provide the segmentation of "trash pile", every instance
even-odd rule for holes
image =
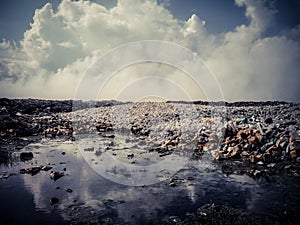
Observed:
[[[263,125],[259,121],[255,124],[251,123],[247,123],[247,118],[243,118],[230,121],[226,124],[226,128],[224,130],[224,138],[222,141],[220,149],[214,152],[214,157],[218,160],[226,159],[230,158],[248,160],[252,163],[268,163],[280,161],[285,157],[289,157],[292,159],[299,157],[300,149],[300,128],[297,126],[291,125],[287,127],[279,124],[273,124],[272,119],[268,117]]]
[[[267,167],[270,171],[272,168],[283,169],[288,169],[295,176],[300,176],[299,166],[300,159],[300,130],[299,121],[295,120],[285,120],[281,119],[274,121],[272,117],[262,118],[256,118],[252,115],[251,117],[239,117],[228,120],[224,125],[222,132],[223,133],[222,138],[210,130],[211,124],[206,125],[199,129],[198,134],[198,144],[196,152],[199,156],[206,150],[210,150],[215,160],[228,166],[228,162],[234,161],[237,162],[243,162],[245,166],[251,166],[252,165],[261,166],[261,169],[259,170],[254,166],[255,170],[251,171],[250,175],[256,178],[261,176],[263,172],[269,171],[267,170],[260,170]],[[293,163],[298,165],[298,166],[292,166]],[[231,168],[231,173],[235,170]],[[211,121],[209,122],[213,124],[215,122]]]
[[[99,103],[75,101],[72,106],[78,110],[71,112],[71,101],[18,100],[0,99],[0,111],[1,123],[0,132],[1,140],[0,159],[8,159],[11,151],[27,144],[29,137],[53,138],[62,137],[74,140],[74,136],[82,134],[93,134],[101,137],[114,139],[116,134],[131,137],[139,143],[146,143],[150,151],[157,151],[163,156],[177,150],[184,152],[193,150],[195,158],[201,158],[204,153],[209,151],[217,162],[241,162],[246,166],[257,165],[271,170],[272,168],[288,170],[290,174],[299,175],[300,147],[300,104],[276,102],[248,102],[228,103],[224,105],[218,105],[202,103],[129,103],[123,104],[115,102],[99,102]],[[253,175],[261,174],[254,169]]]

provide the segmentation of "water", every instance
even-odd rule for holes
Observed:
[[[93,164],[86,162],[93,158],[86,156],[76,142],[60,140],[43,139],[41,142],[29,145],[20,151],[15,153],[13,162],[8,165],[1,165],[0,173],[11,175],[6,179],[0,179],[0,196],[1,208],[0,212],[1,224],[64,224],[84,222],[114,221],[112,223],[149,224],[157,224],[175,215],[183,218],[187,212],[194,212],[204,204],[212,203],[230,206],[258,216],[266,216],[280,220],[297,221],[297,209],[299,212],[299,182],[289,178],[275,178],[268,182],[254,180],[246,175],[240,175],[234,174],[227,176],[222,173],[219,165],[213,162],[209,153],[205,154],[201,160],[190,160],[175,174],[169,174],[164,171],[156,171],[156,177],[160,177],[161,181],[150,185],[126,185],[114,182],[99,175],[97,160],[101,163],[100,156],[94,156]],[[149,158],[153,166],[160,158],[154,153],[144,153],[145,157],[131,159],[126,157],[130,153],[130,149],[117,151],[111,148],[107,154],[117,153],[114,157],[126,164],[130,165],[134,164],[143,166],[148,165],[143,158]],[[54,167],[48,171],[41,171],[35,175],[19,173],[20,169],[41,165],[48,165]],[[34,159],[23,162],[19,160],[19,156],[22,151],[31,151],[34,155]],[[55,181],[49,178],[51,170],[64,173],[64,176]],[[57,204],[51,205],[49,200],[53,197],[60,199]],[[128,175],[123,178],[129,179],[133,177]],[[170,182],[174,182],[174,187],[169,186]],[[67,192],[66,189],[71,189],[72,193]],[[86,151],[87,154],[92,154],[92,151]]]

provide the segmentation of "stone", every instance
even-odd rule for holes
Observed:
[[[297,151],[296,150],[292,150],[291,152],[290,150],[290,158],[294,159],[297,158]]]
[[[249,135],[248,130],[240,130],[239,132],[238,130],[237,137],[237,138],[241,139],[245,139],[243,140],[247,139],[248,135]]]
[[[262,174],[263,173],[259,170],[254,170],[252,174],[254,178],[260,178]]]
[[[272,124],[273,123],[273,119],[269,117],[270,118],[266,118],[265,121],[266,124]]]
[[[54,180],[55,181],[64,176],[64,173],[62,172],[57,172],[51,171],[50,176],[50,178]]]
[[[7,173],[4,173],[0,174],[0,179],[6,179],[12,174]]]
[[[33,176],[34,175],[35,175],[40,172],[41,168],[42,167],[35,166],[37,167],[33,167],[25,169],[20,169],[20,173],[23,174],[29,174]]]
[[[127,157],[128,159],[132,159],[134,157],[134,153],[130,154],[128,154]]]
[[[254,136],[252,136],[248,138],[248,144],[252,145],[256,144],[256,137]]]
[[[85,148],[84,151],[94,151],[94,147],[88,147],[90,148]]]
[[[22,152],[20,155],[20,159],[23,161],[31,160],[33,157],[33,153],[31,152]]]
[[[242,153],[241,151],[240,157],[243,159],[247,159],[249,157],[249,153],[247,151],[243,151]]]
[[[65,190],[69,193],[72,193],[74,191],[70,188],[69,188]]]
[[[261,133],[257,132],[255,133],[255,137],[259,144],[260,143],[261,143],[263,139],[263,135],[262,137]]]
[[[176,185],[176,183],[174,182],[170,182],[169,185],[171,187],[175,187]]]
[[[270,168],[276,167],[275,166],[276,164],[275,163],[271,163],[266,166]]]
[[[272,157],[270,153],[264,153],[262,159],[263,157],[263,161],[266,163],[270,163],[272,161]]]
[[[53,168],[50,166],[41,166],[41,170],[46,171],[48,171]]]
[[[226,155],[226,158],[232,158],[238,156],[239,147],[237,145],[231,148],[230,149]]]
[[[59,202],[59,199],[55,197],[52,197],[50,200],[50,204],[53,205]]]

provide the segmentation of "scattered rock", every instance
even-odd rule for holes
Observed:
[[[273,123],[273,119],[269,117],[270,118],[266,118],[265,121],[266,124],[272,124]]]
[[[85,148],[84,151],[94,151],[94,147],[89,147],[91,148]]]
[[[132,159],[134,157],[134,153],[130,154],[128,154],[127,157],[128,159]]]
[[[6,179],[12,175],[10,174],[5,172],[1,174],[0,175],[0,179]]]
[[[27,173],[28,174],[32,175],[32,176],[40,172],[41,168],[42,167],[30,167],[32,168],[22,169],[21,168],[20,173],[23,174]]]
[[[33,157],[33,153],[31,152],[22,152],[20,155],[20,159],[23,161],[31,160]]]
[[[55,197],[52,197],[50,200],[50,204],[53,205],[58,203],[59,201],[59,199]]]
[[[42,165],[41,170],[46,171],[48,171],[52,169],[52,167],[50,166],[43,166]]]
[[[51,171],[50,176],[50,178],[54,180],[55,181],[64,176],[64,173],[62,172],[57,172]]]
[[[170,188],[171,187],[175,187],[176,185],[176,183],[172,181],[172,182],[169,183]]]
[[[290,157],[293,159],[297,158],[297,151],[296,150],[292,150],[291,152],[290,150]]]

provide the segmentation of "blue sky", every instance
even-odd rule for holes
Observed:
[[[207,22],[207,29],[209,32],[216,33],[225,32],[233,29],[238,25],[249,22],[248,21],[244,14],[244,9],[236,6],[233,0],[169,0],[171,1],[160,0],[159,3],[164,4],[173,14],[173,15],[182,20],[186,20],[194,13]],[[1,0],[0,15],[0,37],[12,40],[21,40],[26,29],[29,29],[35,9],[43,7],[46,3],[50,2],[55,10],[61,1],[62,0],[28,0],[24,1],[14,0]],[[300,21],[300,3],[296,0],[291,0],[285,1],[276,0],[268,2],[273,2],[273,7],[277,10],[276,17],[276,25],[269,29],[269,32],[279,32],[282,30],[295,26]],[[117,1],[115,0],[94,0],[94,2],[98,2],[110,8],[116,5]]]
[[[283,1],[279,0],[137,0],[89,0],[83,1],[61,0],[23,0],[0,1],[0,96],[5,97],[72,98],[83,73],[91,66],[92,62],[117,46],[135,41],[150,40],[160,40],[175,43],[189,49],[199,56],[213,72],[224,94],[224,99],[228,101],[249,100],[275,100],[300,101],[299,81],[300,41],[300,0]],[[181,79],[184,75],[169,68],[156,66],[151,67],[147,66],[143,69],[139,66],[127,70],[127,76],[123,70],[119,73],[127,78],[122,85],[132,85],[127,82],[147,76],[154,70],[161,74],[169,73],[168,79],[187,87],[188,79]],[[192,99],[202,99],[204,95],[198,94],[193,89],[190,94]],[[110,85],[115,88],[119,85],[117,77]],[[165,85],[154,90],[161,90],[158,96],[163,95]],[[111,93],[107,93],[106,98],[117,98]],[[133,93],[143,93],[142,89]]]

